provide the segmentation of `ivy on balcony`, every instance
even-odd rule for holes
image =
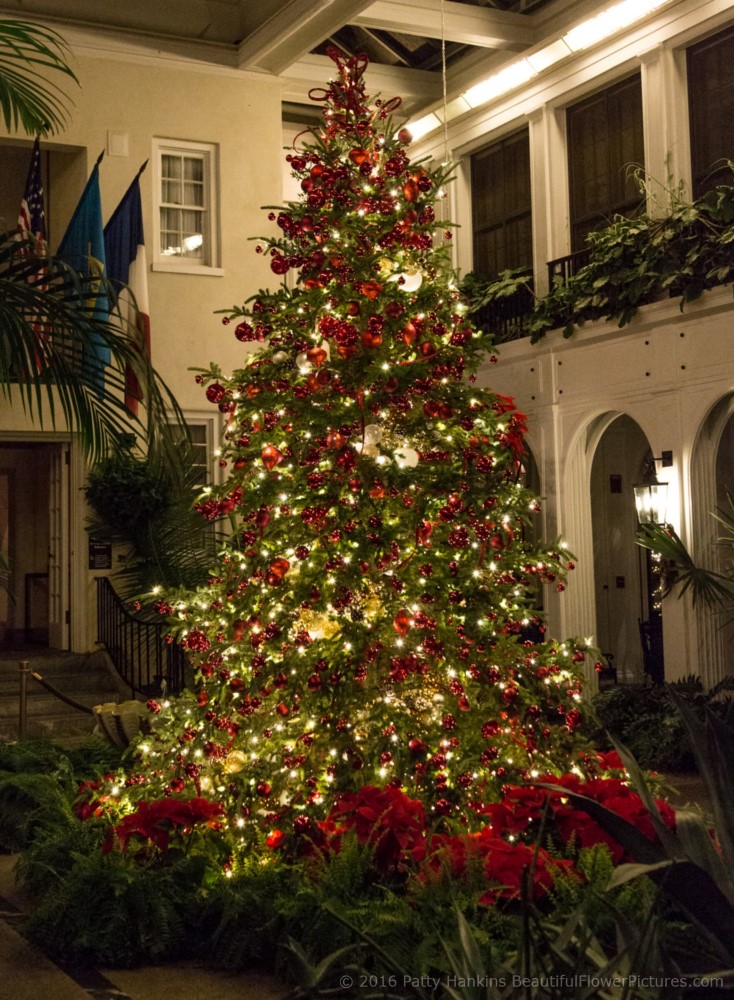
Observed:
[[[497,307],[504,305],[503,313],[514,312],[506,307],[521,295],[528,303],[527,311],[516,310],[509,326],[506,322],[495,339],[499,342],[528,336],[536,344],[549,330],[562,329],[566,339],[587,321],[602,319],[624,327],[642,306],[667,296],[679,298],[681,311],[706,290],[732,281],[734,270],[734,185],[719,185],[691,204],[673,196],[669,212],[660,218],[642,214],[633,218],[617,216],[608,227],[595,231],[588,236],[588,262],[567,277],[555,277],[548,295],[535,297],[528,273],[505,271],[495,281],[484,285],[469,275],[464,286],[472,302],[472,315],[480,327]]]

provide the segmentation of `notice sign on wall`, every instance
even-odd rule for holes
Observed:
[[[89,542],[89,570],[104,570],[112,568],[112,547],[111,543],[105,543],[90,537]]]

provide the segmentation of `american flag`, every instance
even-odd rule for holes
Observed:
[[[39,139],[35,139],[18,220],[18,229],[22,235],[31,234],[45,245],[46,233],[43,189],[41,175],[41,157]],[[40,253],[44,250],[46,246],[41,246]]]
[[[31,236],[37,240],[36,252],[40,257],[46,253],[46,232],[43,189],[41,175],[41,156],[38,136],[34,144],[18,219],[18,234],[21,238]],[[36,371],[41,372],[45,366],[43,358],[45,350],[43,345],[51,343],[51,331],[44,315],[34,315],[32,319],[32,326],[40,345],[36,348],[34,360]],[[47,292],[47,268],[43,266],[33,275],[29,275],[29,282],[35,285],[40,292]]]

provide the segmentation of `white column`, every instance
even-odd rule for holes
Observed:
[[[530,155],[533,222],[534,269],[536,294],[543,295],[548,291],[547,262],[570,252],[568,177],[568,164],[566,151],[565,114],[562,110],[556,110],[545,106],[527,116],[530,135]]]
[[[685,53],[674,51],[662,43],[640,56],[644,130],[645,169],[648,180],[647,212],[654,216],[662,216],[669,210],[671,194],[676,194],[682,181],[685,186],[684,198],[690,197],[690,148]]]

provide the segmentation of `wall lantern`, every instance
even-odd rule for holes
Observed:
[[[638,520],[641,525],[648,524],[657,524],[662,525],[666,523],[667,496],[668,484],[655,482],[650,484],[633,485]]]
[[[662,525],[666,524],[668,484],[655,481],[650,483],[633,485],[638,520],[641,525],[648,524],[655,524]],[[671,450],[661,451],[661,456],[653,458],[652,462],[660,462],[663,467],[671,467],[673,463],[673,454]]]

